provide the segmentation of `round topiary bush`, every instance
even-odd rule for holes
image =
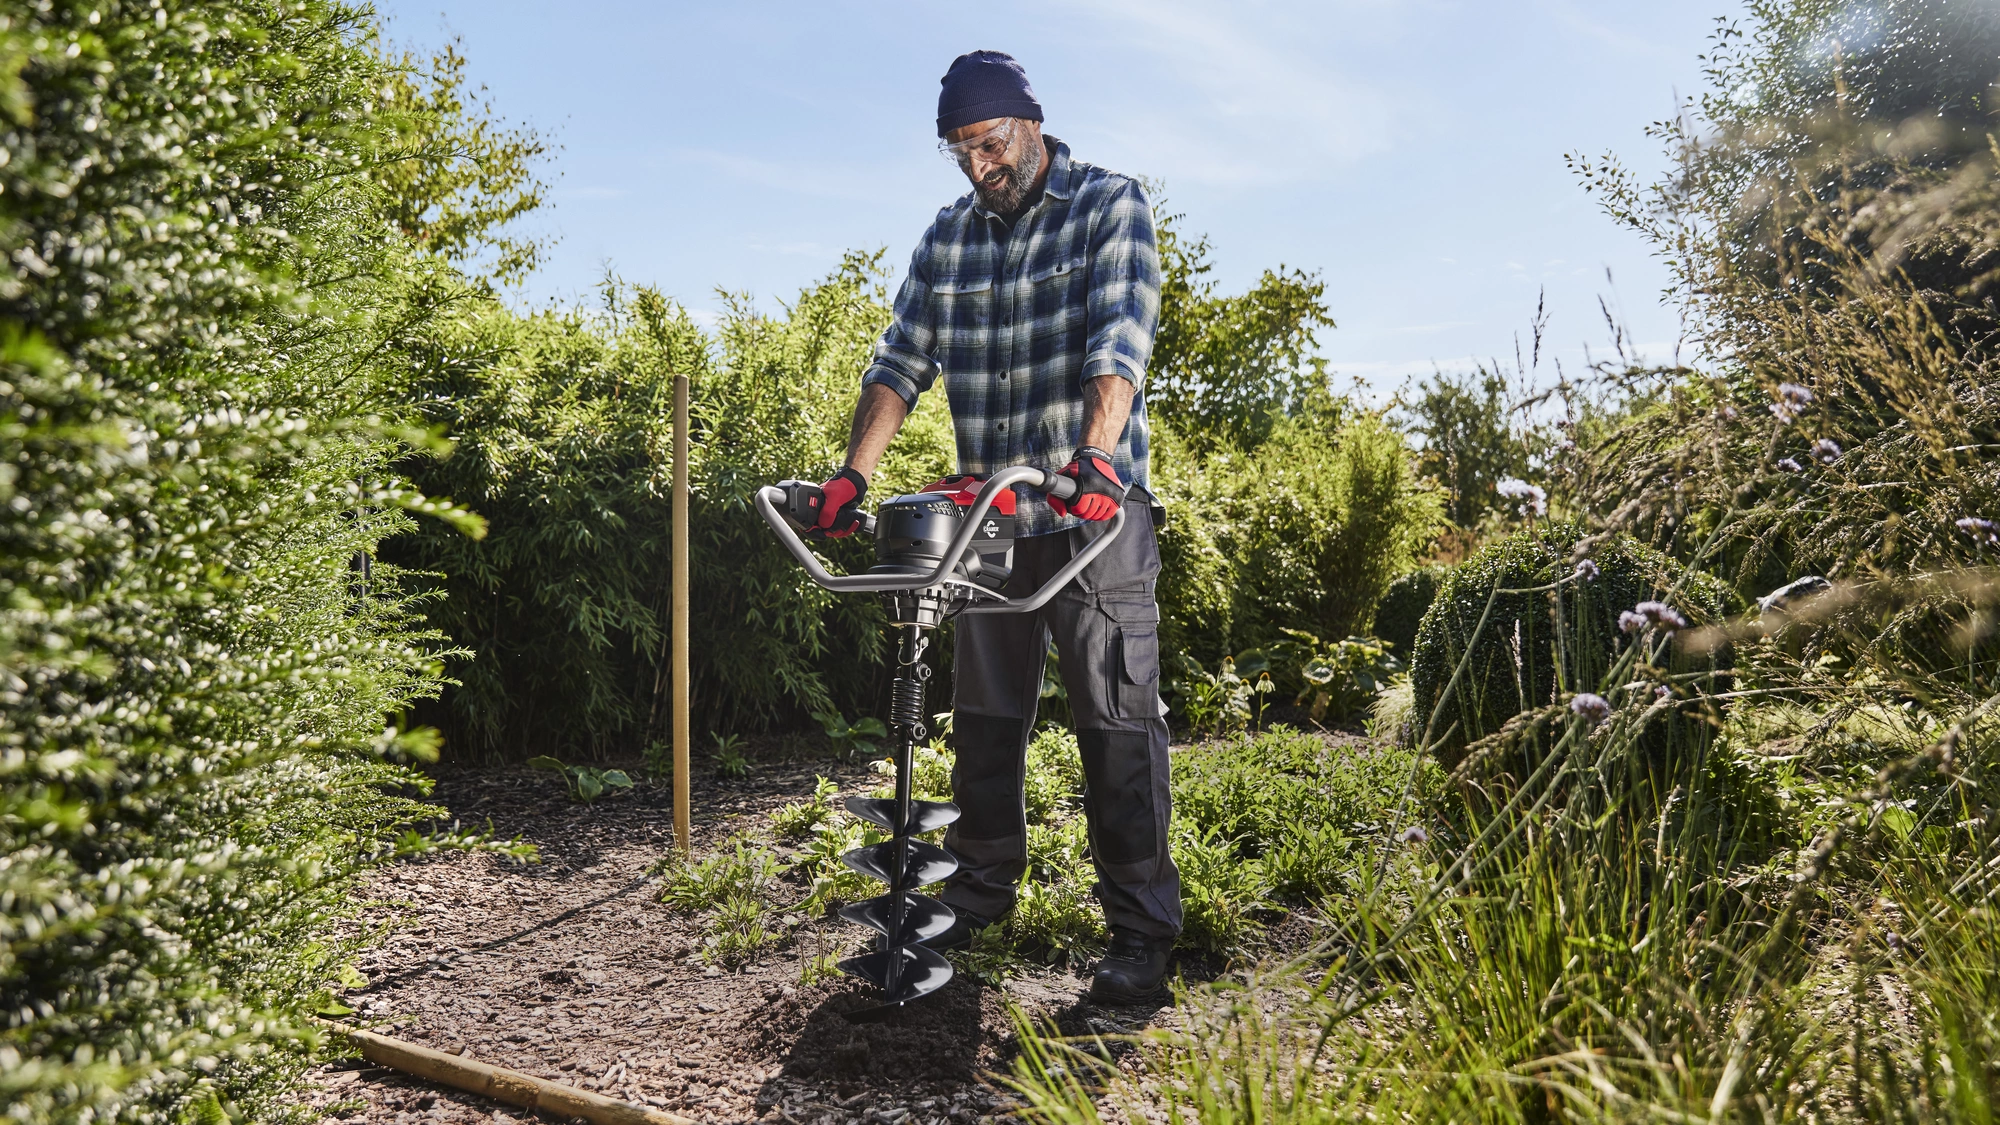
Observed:
[[[1410,661],[1420,623],[1434,600],[1438,586],[1452,568],[1439,563],[1408,572],[1393,580],[1376,610],[1373,633],[1376,638],[1390,643],[1392,653],[1404,662]]]
[[[1620,615],[1647,601],[1666,601],[1693,626],[1721,623],[1733,601],[1726,585],[1624,535],[1601,541],[1590,549],[1585,574],[1553,591],[1499,594],[1482,631],[1479,624],[1493,590],[1523,590],[1544,586],[1577,572],[1573,549],[1585,532],[1576,524],[1553,524],[1494,542],[1448,572],[1417,632],[1411,662],[1415,724],[1433,723],[1426,737],[1447,769],[1458,765],[1468,744],[1499,730],[1510,718],[1574,692],[1610,693],[1601,680],[1632,639],[1620,628]],[[1732,657],[1726,645],[1700,650],[1676,639],[1670,658],[1670,671],[1727,670]],[[1699,721],[1677,713],[1651,725],[1642,739],[1650,750],[1666,746],[1682,726]],[[1471,657],[1452,692],[1439,707],[1440,697],[1468,650]],[[1560,627],[1564,676],[1557,680],[1557,634]],[[1712,680],[1693,689],[1711,693],[1728,689]]]

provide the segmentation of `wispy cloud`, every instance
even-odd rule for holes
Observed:
[[[819,160],[784,163],[716,149],[682,148],[671,151],[671,157],[679,161],[706,166],[738,180],[781,192],[852,201],[870,199],[872,179],[867,170],[842,167]]]
[[[1132,100],[1117,113],[1116,129],[1096,141],[1113,149],[1131,166],[1172,180],[1235,185],[1309,179],[1385,150],[1394,142],[1401,114],[1396,96],[1341,72],[1336,63],[1268,24],[1286,14],[1264,6],[1204,4],[1180,0],[1090,0],[1081,7],[1119,41],[1119,52],[1138,52]],[[1189,96],[1159,99],[1153,83],[1162,80],[1181,86]],[[1342,8],[1367,9],[1383,5],[1349,1]]]

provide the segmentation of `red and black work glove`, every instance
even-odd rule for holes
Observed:
[[[822,484],[817,517],[813,527],[807,529],[809,535],[836,538],[847,537],[859,528],[863,517],[859,507],[868,487],[867,479],[851,467],[845,467],[835,476]]]
[[[1051,496],[1049,503],[1059,516],[1071,514],[1088,521],[1108,520],[1118,511],[1126,496],[1127,487],[1120,479],[1112,463],[1112,455],[1098,448],[1086,446],[1078,449],[1074,458],[1059,474],[1077,479],[1079,486],[1078,494],[1067,502]]]

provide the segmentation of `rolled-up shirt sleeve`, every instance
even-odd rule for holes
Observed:
[[[1084,382],[1108,374],[1120,375],[1140,388],[1150,359],[1160,307],[1160,273],[1154,224],[1149,200],[1138,183],[1128,181],[1110,202],[1092,237],[1088,302],[1088,337],[1079,379]]]
[[[913,253],[910,268],[899,289],[893,305],[893,320],[876,346],[871,364],[862,377],[862,387],[877,383],[893,389],[911,410],[915,408],[918,396],[932,385],[940,370],[936,357],[938,336],[933,311],[929,260],[931,238],[926,234]]]

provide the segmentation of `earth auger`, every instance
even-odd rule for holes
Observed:
[[[1078,488],[1073,478],[1029,467],[1011,467],[982,480],[973,476],[946,478],[918,493],[886,499],[859,527],[876,541],[877,564],[861,575],[830,575],[795,530],[814,525],[823,495],[816,484],[792,480],[758,490],[757,510],[816,584],[835,592],[877,592],[898,632],[898,672],[892,684],[889,724],[895,768],[894,798],[849,798],[844,804],[853,815],[887,830],[889,840],[848,851],[842,858],[850,869],[888,884],[888,893],[842,907],[841,915],[878,933],[874,951],[840,961],[840,971],[865,979],[883,992],[883,1003],[848,1015],[854,1021],[878,1018],[943,987],[953,975],[949,961],[923,943],[949,930],[956,917],[949,906],[918,891],[953,875],[959,864],[946,849],[915,838],[953,823],[960,815],[956,804],[912,799],[913,749],[926,738],[925,688],[932,670],[925,660],[932,630],[959,614],[1032,612],[1045,604],[1115,540],[1126,518],[1122,509],[1099,535],[1032,594],[1011,598],[1000,593],[1011,572],[1016,485],[1068,501]]]

